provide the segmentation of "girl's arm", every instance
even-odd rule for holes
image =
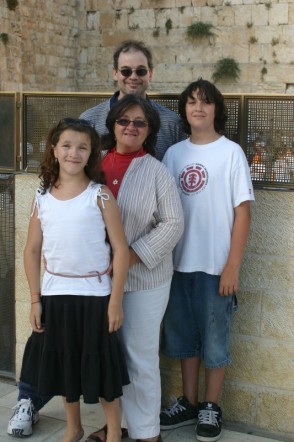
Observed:
[[[106,187],[103,187],[103,192],[109,195],[109,200],[104,201],[105,208],[103,208],[100,198],[98,196],[98,204],[101,210],[106,227],[110,243],[112,248],[113,260],[113,265],[112,288],[108,310],[109,328],[109,332],[117,331],[122,324],[123,318],[122,300],[124,291],[124,287],[127,276],[129,265],[129,250],[118,206],[114,197],[110,190]]]
[[[42,233],[40,221],[37,216],[38,209],[36,207],[29,223],[27,239],[24,251],[24,265],[30,291],[31,295],[31,307],[30,320],[33,330],[37,332],[43,332],[44,330],[41,325],[41,317],[42,309],[40,295],[40,277],[41,259],[43,235]]]
[[[250,201],[244,201],[234,209],[235,216],[231,239],[230,249],[228,258],[220,279],[219,294],[223,296],[233,295],[238,289],[239,272],[248,236],[250,223]]]

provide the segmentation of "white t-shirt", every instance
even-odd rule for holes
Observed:
[[[237,144],[223,136],[216,141],[205,145],[194,145],[188,139],[178,143],[169,148],[164,156],[163,161],[176,180],[183,207],[185,224],[184,233],[174,250],[174,269],[183,272],[189,272],[202,271],[209,274],[217,275],[221,274],[228,256],[234,219],[234,208],[246,200],[254,201],[253,188],[248,163],[242,148]]]
[[[103,194],[100,184],[95,184],[91,182],[85,191],[74,198],[65,201],[56,199],[48,190],[43,196],[39,189],[36,193],[36,204],[43,234],[43,240],[42,249],[47,268],[50,272],[73,276],[69,277],[54,275],[46,271],[43,277],[42,296],[55,295],[70,295],[105,296],[111,294],[111,280],[109,275],[101,275],[101,283],[97,277],[78,277],[96,272],[102,273],[109,267],[110,259],[110,247],[106,240],[106,233],[105,226],[101,211],[97,204],[97,197],[107,200],[109,195]]]

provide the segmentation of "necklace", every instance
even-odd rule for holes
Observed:
[[[113,155],[111,169],[112,185],[116,186],[121,182],[125,173],[133,159],[137,158],[137,157],[141,151],[141,147],[139,150],[126,155],[126,159],[120,168],[118,167],[117,166],[115,171],[116,156],[117,152],[114,148]]]

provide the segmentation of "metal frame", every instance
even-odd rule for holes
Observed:
[[[13,168],[3,169],[0,164],[0,171],[21,170],[36,172],[40,154],[39,146],[51,127],[64,116],[78,117],[82,111],[111,97],[113,93],[105,92],[98,93],[40,92],[15,93],[15,115],[14,154],[15,160]],[[278,139],[278,132],[277,123],[270,125],[270,121],[266,122],[266,118],[270,113],[270,109],[272,105],[271,113],[273,118],[281,119],[283,114],[287,124],[286,129],[288,140],[291,145],[289,150],[292,152],[291,165],[294,160],[294,116],[294,95],[269,94],[265,95],[255,94],[223,94],[229,109],[228,114],[229,118],[227,126],[228,136],[242,146],[250,164],[252,153],[250,143],[258,134],[264,137],[262,133],[262,126],[267,124],[268,132],[272,134],[272,138]],[[269,173],[262,179],[253,179],[254,187],[266,189],[294,190],[294,177],[292,172],[290,182],[280,182],[274,181]],[[150,92],[147,96],[177,112],[178,94],[169,94]],[[28,133],[34,130],[38,145],[35,155],[35,160],[30,163],[28,156]],[[272,168],[275,154],[282,145],[282,141],[277,144],[275,140],[276,145],[271,148],[271,157],[268,169]],[[256,122],[250,119],[255,102],[260,106]],[[33,109],[33,103],[40,101],[40,108]],[[267,133],[267,139],[271,138]],[[264,112],[265,118],[261,117]]]

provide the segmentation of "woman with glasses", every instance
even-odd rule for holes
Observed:
[[[163,164],[154,158],[156,137],[160,124],[158,113],[148,101],[134,95],[126,95],[111,108],[106,121],[106,125],[109,132],[102,140],[103,148],[108,151],[102,162],[102,168],[106,176],[106,182],[116,198],[120,209],[126,235],[129,244],[130,266],[123,299],[124,323],[119,331],[125,354],[130,381],[129,385],[124,387],[121,401],[123,414],[122,427],[127,427],[130,438],[139,441],[160,441],[160,425],[159,418],[161,402],[161,387],[159,365],[159,345],[160,325],[168,302],[171,279],[173,273],[172,252],[183,231],[183,217],[181,205],[174,180]],[[107,426],[88,436],[87,441],[106,441]]]
[[[119,398],[122,393],[122,386],[129,382],[125,361],[117,333],[123,321],[122,299],[128,268],[129,251],[116,201],[109,189],[104,185],[104,175],[101,171],[99,137],[94,128],[85,120],[67,119],[62,120],[49,132],[44,159],[41,165],[41,187],[37,190],[32,209],[24,255],[24,264],[31,295],[31,309],[30,320],[33,332],[26,346],[22,367],[21,380],[37,387],[40,395],[63,395],[67,424],[67,429],[62,442],[78,442],[83,436],[80,414],[80,395],[88,404],[101,401],[109,428],[108,442],[117,442],[121,441],[121,434]],[[44,258],[45,268],[42,285],[40,283],[40,266]],[[109,274],[111,245],[113,272],[112,281]],[[23,433],[15,431],[14,436],[24,437]]]

